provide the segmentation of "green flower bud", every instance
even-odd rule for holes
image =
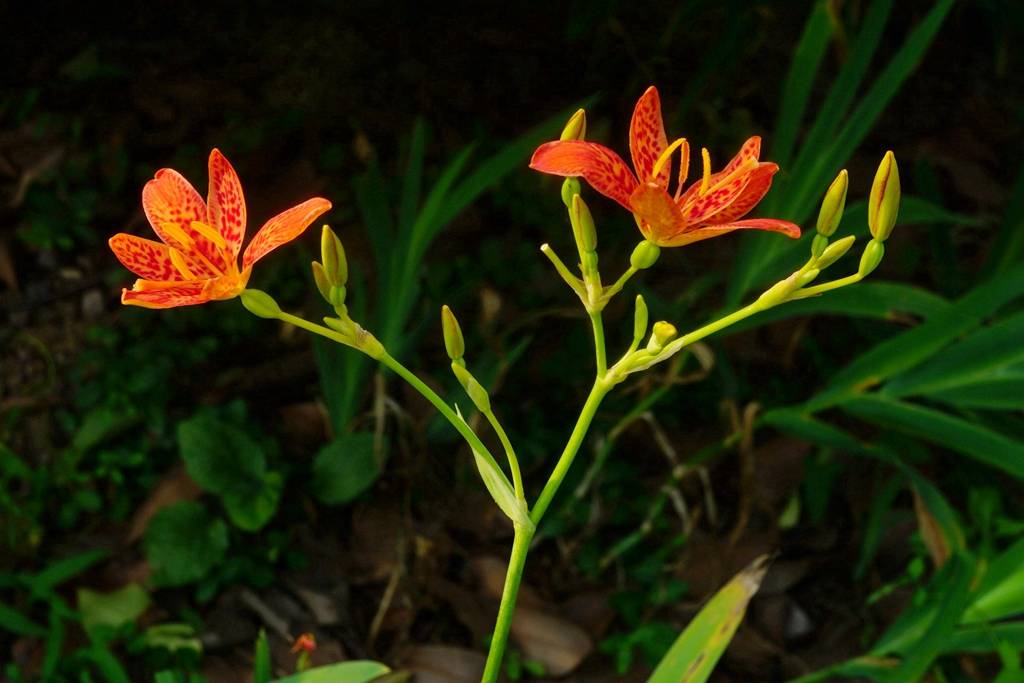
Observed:
[[[444,341],[447,353],[450,359],[454,361],[462,359],[464,354],[465,348],[463,335],[459,324],[451,310],[446,304],[442,308],[442,325]]]
[[[345,286],[336,285],[331,287],[329,291],[328,302],[336,308],[344,306],[347,291]]]
[[[828,238],[817,233],[812,240],[811,249],[812,257],[816,259],[820,257],[828,245]]]
[[[641,295],[637,295],[635,303],[634,328],[633,334],[634,344],[638,344],[643,338],[646,333],[648,322],[648,309],[644,299]]]
[[[570,218],[577,244],[581,253],[592,252],[596,250],[597,244],[596,230],[590,209],[578,193],[572,197],[572,205],[570,211]]]
[[[573,177],[564,179],[561,191],[561,196],[563,203],[567,208],[571,208],[573,197],[580,194],[581,190],[581,185],[578,179]]]
[[[820,270],[816,268],[813,268],[801,274],[796,280],[797,288],[802,288],[811,283],[819,274]]]
[[[244,289],[240,295],[241,302],[247,310],[258,317],[268,319],[275,319],[281,314],[281,309],[275,300],[268,294],[260,290],[254,289]]]
[[[651,351],[658,351],[662,349],[666,343],[672,341],[678,334],[676,327],[672,324],[666,321],[659,321],[654,324],[652,328],[652,334],[648,344],[647,349]]]
[[[822,202],[816,226],[818,234],[827,237],[831,236],[837,228],[841,220],[844,209],[848,186],[848,176],[847,171],[843,169],[829,187]]]
[[[796,286],[792,275],[774,285],[760,295],[758,301],[762,303],[766,309],[787,301]]]
[[[346,285],[348,275],[347,262],[344,249],[341,241],[329,226],[323,225],[321,244],[323,267],[330,282],[336,285]]]
[[[490,412],[490,405],[488,392],[472,375],[464,366],[453,362],[451,366],[453,372],[458,380],[465,390],[467,394],[478,410],[484,413]]]
[[[883,242],[889,237],[895,225],[898,213],[901,191],[898,167],[892,151],[888,151],[885,155],[877,170],[869,197],[868,214],[868,220],[870,231],[875,240]]]
[[[575,140],[581,141],[585,139],[586,131],[586,117],[584,109],[579,109],[571,117],[564,128],[560,136],[560,141]]]
[[[347,336],[353,336],[356,331],[355,323],[349,319],[338,318],[334,317],[324,317],[323,320],[324,324],[333,330]]]
[[[644,240],[638,244],[632,253],[630,259],[631,267],[641,270],[649,268],[655,264],[660,254],[660,247],[656,244],[648,240]]]
[[[316,285],[323,298],[330,303],[331,297],[330,291],[332,286],[322,264],[316,261],[312,261],[312,267],[313,277]]]
[[[839,240],[828,246],[818,258],[815,265],[820,271],[830,266],[843,256],[852,246],[856,238],[852,234]]]
[[[858,274],[863,278],[875,270],[880,263],[884,255],[884,245],[880,240],[874,239],[869,242],[862,255],[858,270]]]

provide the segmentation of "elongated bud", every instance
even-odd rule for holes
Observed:
[[[332,285],[346,285],[348,275],[347,262],[343,246],[341,241],[329,226],[323,225],[321,244],[323,268]]]
[[[648,351],[659,351],[667,343],[671,341],[677,336],[677,330],[674,325],[666,321],[659,321],[654,324],[652,328],[652,334],[647,347]]]
[[[581,184],[577,178],[570,177],[564,180],[561,191],[561,196],[563,203],[567,209],[571,209],[573,197],[580,194],[581,190]]]
[[[324,317],[323,320],[326,325],[333,330],[342,334],[352,336],[356,333],[356,326],[354,322],[349,319],[345,319],[333,317]]]
[[[819,234],[815,234],[811,244],[811,253],[813,258],[817,259],[822,255],[828,245],[828,237]]]
[[[253,314],[261,318],[270,319],[276,319],[282,311],[276,301],[268,294],[260,290],[254,289],[244,289],[240,296],[241,301],[244,307]]]
[[[323,298],[330,303],[331,300],[331,284],[322,264],[316,261],[312,261],[312,267],[313,277],[316,285]]]
[[[442,308],[442,324],[445,347],[448,355],[451,360],[456,361],[462,359],[465,351],[464,338],[459,323],[450,308],[446,304]]]
[[[785,302],[793,292],[797,285],[793,275],[777,283],[761,294],[758,300],[765,308],[769,308]]]
[[[869,242],[862,255],[858,270],[858,274],[862,277],[866,276],[876,269],[880,263],[884,255],[884,245],[880,240],[874,239]]]
[[[641,295],[637,295],[635,304],[634,327],[633,335],[634,339],[634,344],[638,345],[646,333],[648,322],[648,309],[644,299]]]
[[[335,285],[330,288],[328,301],[333,307],[337,308],[344,307],[347,290],[345,286]]]
[[[807,271],[806,271],[799,276],[796,281],[797,288],[801,288],[811,283],[819,275],[820,271],[818,268],[813,268]]]
[[[570,210],[570,217],[577,243],[581,253],[592,252],[596,250],[597,244],[597,237],[594,222],[589,207],[577,193],[572,199],[572,206]]]
[[[660,247],[656,244],[648,240],[644,240],[638,244],[632,253],[630,259],[631,267],[641,270],[649,268],[656,263],[660,254]]]
[[[451,368],[456,377],[477,409],[485,413],[490,412],[490,405],[488,392],[472,375],[464,366],[453,362]]]
[[[586,115],[584,109],[579,109],[571,117],[564,128],[560,136],[560,141],[576,140],[581,141],[585,139],[586,133]]]
[[[828,246],[816,261],[815,266],[820,270],[827,268],[843,256],[852,246],[856,238],[852,234],[839,240]]]
[[[868,214],[868,222],[872,236],[878,241],[883,242],[889,237],[895,225],[898,213],[901,191],[898,167],[893,152],[889,150],[885,155],[877,170],[869,197]]]
[[[836,230],[842,218],[848,187],[848,172],[843,168],[829,187],[822,202],[816,226],[818,234],[827,237],[831,236]]]

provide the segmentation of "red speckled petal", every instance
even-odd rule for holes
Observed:
[[[153,229],[163,242],[178,249],[186,255],[195,248],[212,264],[223,271],[227,264],[214,244],[190,227],[193,222],[207,223],[207,207],[202,198],[191,184],[174,169],[160,169],[144,187],[142,195],[143,209]],[[195,246],[183,243],[168,234],[163,227],[167,223],[174,223],[192,240]],[[198,258],[188,258],[190,266],[195,265],[193,272],[197,275],[212,275],[213,271]]]
[[[205,290],[207,281],[202,280],[177,283],[167,282],[156,282],[145,280],[138,280],[132,290],[122,289],[122,304],[157,309],[170,308],[204,303],[210,300]]]
[[[209,225],[221,235],[227,244],[227,252],[232,260],[236,259],[244,237],[246,222],[246,208],[240,181],[233,167],[218,149],[213,149],[209,158],[209,190],[207,199],[208,205]]]
[[[312,198],[273,217],[260,229],[246,249],[243,258],[243,268],[247,268],[271,251],[279,246],[295,239],[305,231],[308,226],[332,206],[328,200],[321,198]]]
[[[659,93],[655,87],[651,85],[638,101],[632,117],[630,129],[630,149],[635,171],[641,183],[653,180],[664,187],[668,184],[671,173],[671,163],[666,163],[655,180],[651,176],[654,164],[667,147],[668,143],[663,123]]]
[[[682,211],[670,196],[664,187],[654,183],[646,183],[639,186],[630,197],[631,206],[641,231],[646,238],[661,246],[673,236],[685,230],[687,224]]]
[[[623,160],[613,151],[601,145],[580,141],[556,141],[543,144],[535,151],[529,167],[545,173],[562,176],[582,176],[595,190],[617,202],[625,208],[630,210],[630,196],[637,187],[637,180]]]
[[[778,166],[770,162],[760,164],[747,176],[745,184],[739,194],[728,204],[712,215],[707,215],[699,222],[718,224],[733,222],[750,212],[761,200],[771,187],[773,175],[778,171]]]
[[[726,234],[735,230],[744,229],[752,229],[763,230],[781,233],[792,238],[800,237],[800,227],[790,222],[774,219],[750,219],[721,225],[704,226],[678,234],[662,246],[681,246]]]
[[[112,237],[108,243],[118,260],[127,268],[138,276],[151,280],[168,281],[181,280],[182,278],[173,264],[169,255],[169,249],[165,244],[124,233],[119,233]]]
[[[722,171],[710,175],[708,185],[712,187],[729,174],[733,172],[749,159],[758,160],[760,152],[761,140],[760,136],[752,136],[743,144],[738,152]],[[680,205],[684,205],[696,195],[701,185],[701,181],[697,181],[687,189],[679,199]]]

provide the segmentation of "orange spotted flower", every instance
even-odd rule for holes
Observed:
[[[787,221],[772,219],[741,219],[767,194],[778,165],[759,161],[760,137],[751,137],[722,171],[711,174],[709,153],[702,148],[703,172],[702,179],[684,190],[689,164],[689,144],[683,137],[668,145],[662,118],[659,92],[651,85],[637,103],[630,126],[630,149],[636,176],[619,155],[605,146],[585,141],[570,140],[545,143],[535,151],[529,167],[542,172],[562,176],[581,176],[596,190],[632,212],[644,237],[657,245],[667,247],[681,246],[741,229],[757,229],[778,232],[794,238],[800,235],[800,227]],[[671,159],[677,149],[680,155],[677,189],[670,195]]]
[[[161,243],[121,232],[109,240],[110,247],[123,265],[140,277],[131,290],[123,289],[121,303],[151,308],[166,308],[197,304],[236,297],[245,289],[254,263],[279,246],[295,239],[317,218],[332,207],[329,201],[319,197],[310,199],[277,215],[265,223],[245,249],[239,270],[238,256],[246,229],[246,208],[240,182],[235,170],[219,150],[213,149],[209,158],[209,191],[206,203],[187,179],[173,169],[162,169],[145,185],[142,195],[143,210]]]

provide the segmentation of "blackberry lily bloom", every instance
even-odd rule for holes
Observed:
[[[246,227],[246,209],[240,181],[232,166],[219,150],[213,149],[209,158],[209,194],[205,202],[193,186],[177,171],[162,168],[145,186],[142,195],[143,210],[161,243],[124,233],[115,234],[109,241],[110,247],[124,266],[140,277],[131,290],[122,290],[122,304],[152,308],[166,308],[197,304],[236,297],[245,290],[254,263],[279,246],[295,239],[317,218],[332,207],[329,201],[319,197],[310,199],[277,215],[265,223],[245,249],[239,270],[238,257]]]
[[[689,164],[689,145],[685,137],[668,144],[664,128],[658,91],[651,85],[636,104],[630,127],[630,149],[636,176],[619,155],[605,146],[578,140],[555,141],[543,144],[534,153],[529,167],[542,172],[567,177],[582,176],[595,190],[617,202],[633,214],[642,233],[647,240],[661,247],[676,247],[721,235],[739,229],[757,229],[779,232],[793,238],[800,237],[800,228],[791,222],[774,219],[741,219],[765,196],[779,167],[775,163],[759,161],[760,139],[757,135],[747,140],[737,154],[722,171],[712,174],[709,152],[702,148],[703,177],[684,190]],[[680,156],[677,186],[673,195],[669,190],[673,155],[678,149]]]

